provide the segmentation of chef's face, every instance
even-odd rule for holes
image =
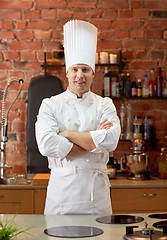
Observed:
[[[92,69],[92,68],[87,65],[83,64],[77,64],[72,66],[68,69],[68,70],[66,75],[68,79],[69,85],[68,87],[71,92],[75,94],[76,94],[80,99],[84,93],[89,91],[94,77],[94,73]]]

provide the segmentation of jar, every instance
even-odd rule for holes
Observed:
[[[158,171],[158,177],[161,179],[166,179],[167,177],[167,154],[165,152],[165,148],[161,148],[161,152],[158,158],[158,168],[159,166]]]
[[[133,125],[133,138],[137,138],[142,139],[142,120],[141,116],[134,116]]]

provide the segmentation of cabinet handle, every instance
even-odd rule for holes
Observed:
[[[158,194],[155,193],[153,193],[145,194],[147,193],[144,193],[140,194],[140,196],[145,197],[154,197]]]
[[[5,197],[5,195],[1,194],[0,195],[0,199]]]

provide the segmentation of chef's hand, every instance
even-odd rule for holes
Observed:
[[[103,120],[99,125],[96,130],[104,129],[108,130],[112,125],[113,127],[113,123],[108,121],[109,120]]]

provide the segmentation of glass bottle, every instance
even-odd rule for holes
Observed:
[[[161,97],[162,95],[162,86],[163,78],[161,72],[161,67],[159,67],[158,70],[158,74],[156,78],[156,95],[157,97]]]
[[[130,75],[131,74],[127,73],[127,77],[125,83],[124,91],[124,95],[126,98],[130,98],[131,96],[131,82]]]
[[[156,95],[156,81],[154,75],[154,68],[152,68],[151,71],[151,77],[149,83],[149,96],[151,97],[155,97]]]
[[[133,138],[136,139],[137,138],[142,139],[142,120],[141,116],[134,116],[133,125]]]
[[[163,90],[163,97],[167,97],[167,77],[164,81]]]
[[[123,73],[121,73],[120,84],[120,96],[123,97],[124,97],[124,90],[125,78],[125,74]]]
[[[127,106],[127,115],[126,130],[126,140],[131,140],[133,137],[133,112],[131,104],[129,103]]]
[[[142,93],[142,97],[149,97],[149,85],[148,81],[147,74],[145,74],[143,80]]]
[[[124,103],[122,103],[120,107],[120,118],[121,132],[120,139],[125,139],[126,129],[126,108]]]
[[[152,131],[152,117],[150,116],[146,116],[144,117],[143,132],[143,139],[146,140],[150,140],[151,139]]]
[[[165,148],[162,147],[161,150],[161,152],[158,158],[158,177],[162,179],[166,179],[167,177],[167,154],[165,152]]]
[[[132,81],[131,88],[131,95],[132,97],[136,97],[137,95],[137,91],[136,78],[134,77]]]
[[[116,77],[112,77],[111,81],[112,79],[111,84],[111,95],[112,97],[116,97],[117,93],[117,78]]]
[[[110,97],[110,87],[111,89],[110,84],[111,86],[111,80],[110,75],[108,71],[107,67],[105,67],[104,76],[104,97]]]
[[[137,82],[137,97],[142,97],[142,90],[141,79],[138,79]]]

